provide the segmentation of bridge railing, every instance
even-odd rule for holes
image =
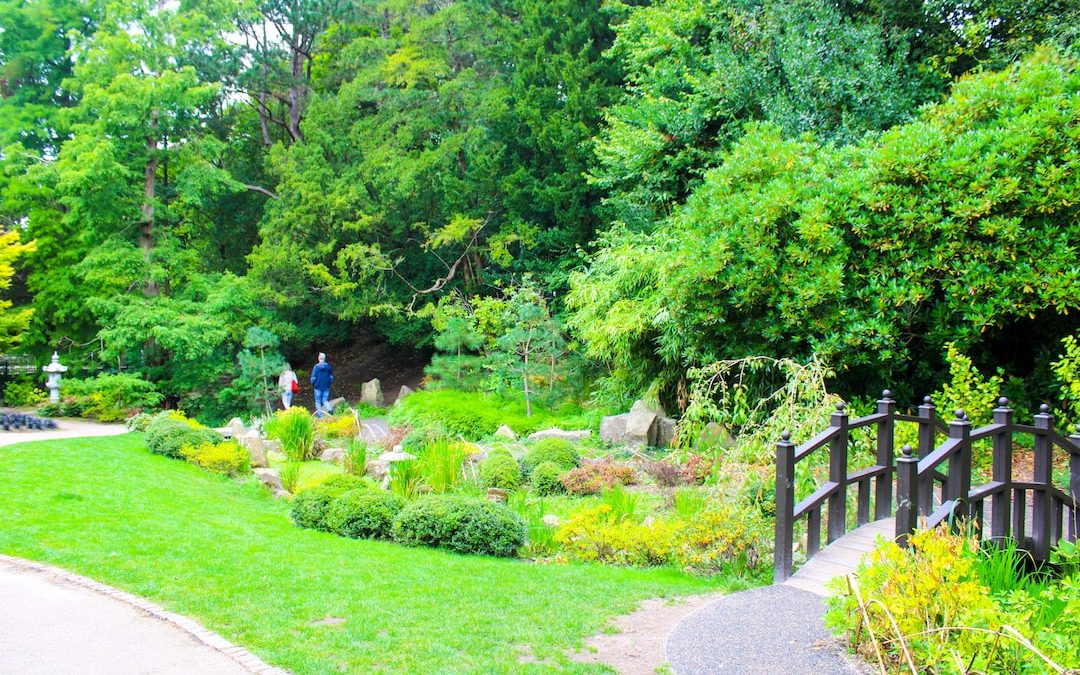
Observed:
[[[795,525],[805,518],[807,559],[820,551],[823,517],[828,544],[843,536],[848,531],[848,495],[851,485],[856,488],[854,525],[858,527],[874,520],[896,516],[896,540],[903,546],[917,525],[932,526],[945,520],[973,522],[983,536],[999,541],[1012,536],[1038,559],[1045,559],[1054,543],[1064,536],[1076,541],[1080,483],[1080,435],[1065,437],[1053,430],[1053,417],[1045,405],[1030,426],[1016,424],[1004,397],[993,411],[993,423],[975,430],[961,409],[947,425],[938,420],[928,396],[915,415],[898,414],[890,392],[886,390],[872,415],[850,419],[842,403],[830,417],[830,427],[797,447],[786,431],[776,446],[776,518],[774,580],[779,582],[792,575]],[[828,446],[829,478],[807,497],[795,503],[796,464]],[[875,464],[848,473],[851,430],[875,426]],[[1013,442],[1016,434],[1031,434],[1034,439],[1034,475],[1031,481],[1013,481]],[[985,439],[993,443],[991,482],[972,487],[972,444]],[[894,458],[896,422],[909,422],[918,425],[918,449],[905,445],[898,459]],[[1069,454],[1069,493],[1053,485],[1053,450],[1060,449]],[[1031,532],[1026,532],[1030,500]],[[989,529],[984,525],[987,510],[990,517]],[[946,437],[939,445],[936,440],[942,432]]]

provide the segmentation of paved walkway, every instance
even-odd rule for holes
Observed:
[[[221,675],[241,675],[247,673],[282,673],[191,620],[169,612],[140,598],[61,570],[0,555],[0,673],[16,675]]]
[[[127,429],[124,424],[107,424],[84,420],[58,419],[57,423],[59,428],[51,430],[22,430],[0,431],[0,446],[30,441],[117,435],[127,433]]]
[[[676,675],[802,675],[864,674],[872,672],[868,666],[844,653],[842,645],[828,634],[823,624],[824,602],[818,595],[792,587],[780,585],[736,593],[710,604],[683,620],[670,635],[667,646],[668,661]]]

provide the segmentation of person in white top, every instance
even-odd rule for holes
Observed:
[[[288,410],[291,406],[292,397],[298,390],[298,379],[290,364],[286,363],[284,369],[279,377],[278,384],[281,391],[281,398],[283,407]]]

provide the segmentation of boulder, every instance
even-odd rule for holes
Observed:
[[[267,439],[262,442],[262,448],[268,457],[272,452],[280,455],[284,455],[284,449],[282,443],[276,439]]]
[[[375,480],[381,482],[389,475],[389,462],[373,459],[368,459],[366,466],[365,473]]]
[[[559,527],[562,523],[561,519],[557,515],[553,514],[545,514],[541,519],[544,526],[551,528],[555,528]]]
[[[386,452],[379,456],[378,460],[389,463],[404,461],[415,460],[416,456],[403,451],[400,445],[398,445],[390,452]]]
[[[222,435],[228,438],[239,439],[245,434],[245,424],[238,418],[234,416],[229,422],[221,431]]]
[[[339,406],[346,403],[346,399],[342,397],[338,397],[327,401],[327,407],[328,411],[332,414],[337,408]]]
[[[406,385],[402,385],[399,391],[395,400],[395,405],[399,402],[414,391]]]
[[[517,441],[517,436],[513,430],[509,426],[504,424],[497,429],[494,434],[496,436],[505,438],[511,441]]]
[[[253,471],[260,483],[268,488],[275,497],[282,497],[290,494],[284,489],[279,475],[276,470],[269,468],[257,468]]]
[[[487,500],[492,502],[505,504],[507,502],[509,493],[507,490],[498,488],[488,488],[486,495]]]
[[[389,434],[388,430],[377,424],[373,424],[366,421],[361,421],[361,428],[356,438],[367,443],[377,443],[383,440]]]
[[[641,401],[636,401],[627,416],[625,430],[622,441],[626,446],[641,447],[649,445],[655,445],[657,438],[657,421],[659,417],[658,413]]]
[[[247,445],[246,449],[249,455],[251,466],[254,468],[267,468],[270,466],[268,460],[262,441]]]
[[[677,423],[675,419],[668,417],[660,417],[657,423],[657,437],[654,445],[657,447],[668,447],[674,441]]]
[[[548,429],[537,431],[529,435],[529,440],[534,441],[541,440],[545,438],[560,438],[576,443],[592,435],[590,430],[564,430],[555,428]]]
[[[361,402],[380,407],[384,406],[384,397],[379,379],[375,378],[367,382],[363,383],[361,390]]]
[[[603,417],[601,421],[600,430],[600,438],[605,441],[615,443],[623,443],[626,430],[626,424],[629,414],[625,413],[623,414]]]
[[[716,447],[718,446],[729,447],[733,446],[735,441],[729,430],[722,425],[716,422],[710,422],[703,429],[697,439],[696,447]]]
[[[319,456],[319,461],[328,462],[339,464],[343,464],[346,456],[346,452],[344,448],[336,447],[327,447]]]

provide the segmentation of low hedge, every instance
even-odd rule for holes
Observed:
[[[520,516],[505,506],[484,500],[454,495],[428,495],[411,502],[396,516],[393,527],[393,537],[398,542],[407,545],[446,548],[457,552],[508,557],[514,556],[519,548],[526,543],[527,524]]]
[[[331,531],[326,519],[330,507],[335,500],[343,494],[360,489],[369,489],[373,488],[373,483],[357,476],[342,474],[329,478],[318,486],[302,491],[294,497],[291,506],[290,515],[295,524],[304,528]]]
[[[386,539],[391,538],[394,519],[406,504],[405,499],[396,494],[379,490],[362,489],[347,491],[335,499],[330,505],[326,513],[325,522],[330,531],[349,538]]]
[[[176,413],[164,413],[156,416],[146,428],[145,440],[150,452],[174,458],[182,458],[184,446],[199,447],[206,444],[220,444],[224,439],[220,434]]]
[[[488,488],[499,488],[507,490],[516,490],[520,484],[522,477],[521,469],[517,461],[508,454],[491,454],[479,464],[479,476],[481,484]]]
[[[526,475],[531,475],[532,469],[542,463],[549,462],[566,471],[577,467],[580,461],[580,455],[574,444],[563,438],[546,438],[538,441],[528,450],[522,461],[524,471]]]

